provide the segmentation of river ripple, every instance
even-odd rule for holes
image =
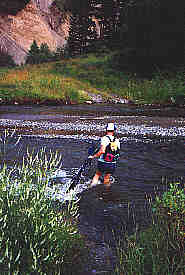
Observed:
[[[87,156],[87,152],[90,142],[93,140],[97,141],[104,132],[105,126],[108,121],[116,121],[118,128],[117,133],[121,140],[121,157],[115,175],[116,181],[109,191],[105,190],[104,186],[101,184],[91,189],[86,190],[81,194],[80,207],[79,229],[82,234],[86,236],[87,240],[92,243],[93,249],[94,257],[90,254],[89,259],[89,263],[85,268],[85,273],[94,270],[94,274],[102,272],[111,272],[114,267],[115,259],[114,255],[115,239],[123,235],[125,231],[131,234],[137,229],[140,230],[150,224],[151,214],[151,206],[150,202],[156,195],[166,190],[168,183],[178,181],[183,185],[185,181],[185,174],[184,170],[185,162],[185,122],[183,117],[177,118],[137,116],[81,115],[77,116],[46,111],[28,114],[20,113],[1,113],[0,120],[0,129],[12,129],[16,128],[17,135],[23,135],[18,147],[14,148],[10,142],[7,152],[7,160],[21,160],[26,152],[27,148],[38,150],[44,146],[48,155],[50,150],[59,152],[63,158],[63,167],[68,170],[79,168]],[[89,177],[92,177],[95,171],[95,160],[89,172]],[[109,265],[106,260],[108,257],[110,260]]]

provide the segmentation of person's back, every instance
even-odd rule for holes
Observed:
[[[119,139],[117,138],[113,135],[105,135],[101,140],[101,144],[105,144],[106,147],[105,152],[105,153],[100,156],[99,161],[101,161],[111,163],[116,163],[119,155],[120,145]]]
[[[120,143],[118,138],[115,138],[114,134],[116,129],[114,123],[108,123],[106,129],[106,135],[101,138],[101,146],[99,151],[94,155],[89,157],[90,158],[98,158],[97,170],[95,176],[94,176],[92,181],[91,186],[96,185],[100,176],[104,173],[104,184],[106,184],[106,186],[110,186],[110,175],[114,173],[116,167],[116,163],[118,159],[120,147]]]

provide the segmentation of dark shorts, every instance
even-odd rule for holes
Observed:
[[[102,173],[108,173],[113,174],[115,170],[116,166],[116,164],[114,163],[108,163],[100,161],[98,161],[97,166],[98,171]]]

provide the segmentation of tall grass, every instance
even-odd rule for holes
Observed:
[[[26,102],[27,103],[28,101],[39,102],[43,100],[60,100],[64,102],[67,100],[78,102],[82,102],[88,99],[88,96],[80,92],[85,89],[84,85],[80,83],[80,81],[73,79],[69,77],[58,76],[55,74],[50,73],[51,63],[47,64],[44,64],[42,68],[41,66],[26,66],[22,68],[8,71],[8,73],[0,73],[0,97],[8,101],[14,100]]]
[[[0,162],[3,163],[5,162],[7,151],[10,150],[15,149],[19,142],[20,142],[21,136],[17,137],[15,137],[16,128],[11,132],[6,129],[4,131],[0,136]]]
[[[154,215],[152,224],[149,229],[139,233],[127,238],[127,244],[124,248],[118,244],[118,251],[119,263],[114,274],[119,275],[127,274],[128,275],[143,275],[147,274],[154,275],[183,275],[185,270],[185,196],[184,189],[178,187],[178,184],[171,184],[169,190],[163,194],[162,198],[157,197],[154,205],[153,206]]]
[[[119,71],[113,68],[110,61],[111,55],[98,56],[91,54],[83,57],[67,59],[52,63],[48,63],[37,65],[29,65],[14,69],[6,70],[0,70],[0,98],[10,101],[16,99],[24,102],[31,100],[34,102],[39,102],[46,99],[53,100],[70,101],[76,103],[81,103],[89,99],[88,93],[101,94],[104,98],[108,98],[113,94],[128,98],[137,103],[169,103],[172,97],[181,96],[185,96],[184,89],[184,75],[183,71],[171,72],[158,71],[149,78],[142,78],[134,74],[129,73],[125,71]]]
[[[56,153],[51,153],[48,158],[44,149],[36,154],[28,152],[21,165],[16,165],[10,168],[4,163],[0,171],[0,243],[1,247],[0,254],[0,266],[1,274],[72,274],[73,266],[73,260],[79,252],[83,246],[83,242],[82,237],[78,234],[76,225],[78,205],[73,202],[66,207],[65,205],[60,205],[60,209],[53,206],[53,202],[46,195],[46,189],[49,179],[49,175],[61,162],[60,156]]]

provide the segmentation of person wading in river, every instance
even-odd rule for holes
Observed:
[[[95,174],[90,185],[90,187],[91,187],[97,184],[100,176],[104,173],[104,184],[106,187],[110,187],[110,177],[114,172],[116,167],[116,163],[118,159],[119,155],[120,145],[119,139],[114,136],[116,128],[116,126],[112,123],[108,123],[106,127],[106,135],[101,138],[101,146],[98,152],[93,155],[94,156],[89,156],[89,160],[90,159],[98,158],[97,169]]]

